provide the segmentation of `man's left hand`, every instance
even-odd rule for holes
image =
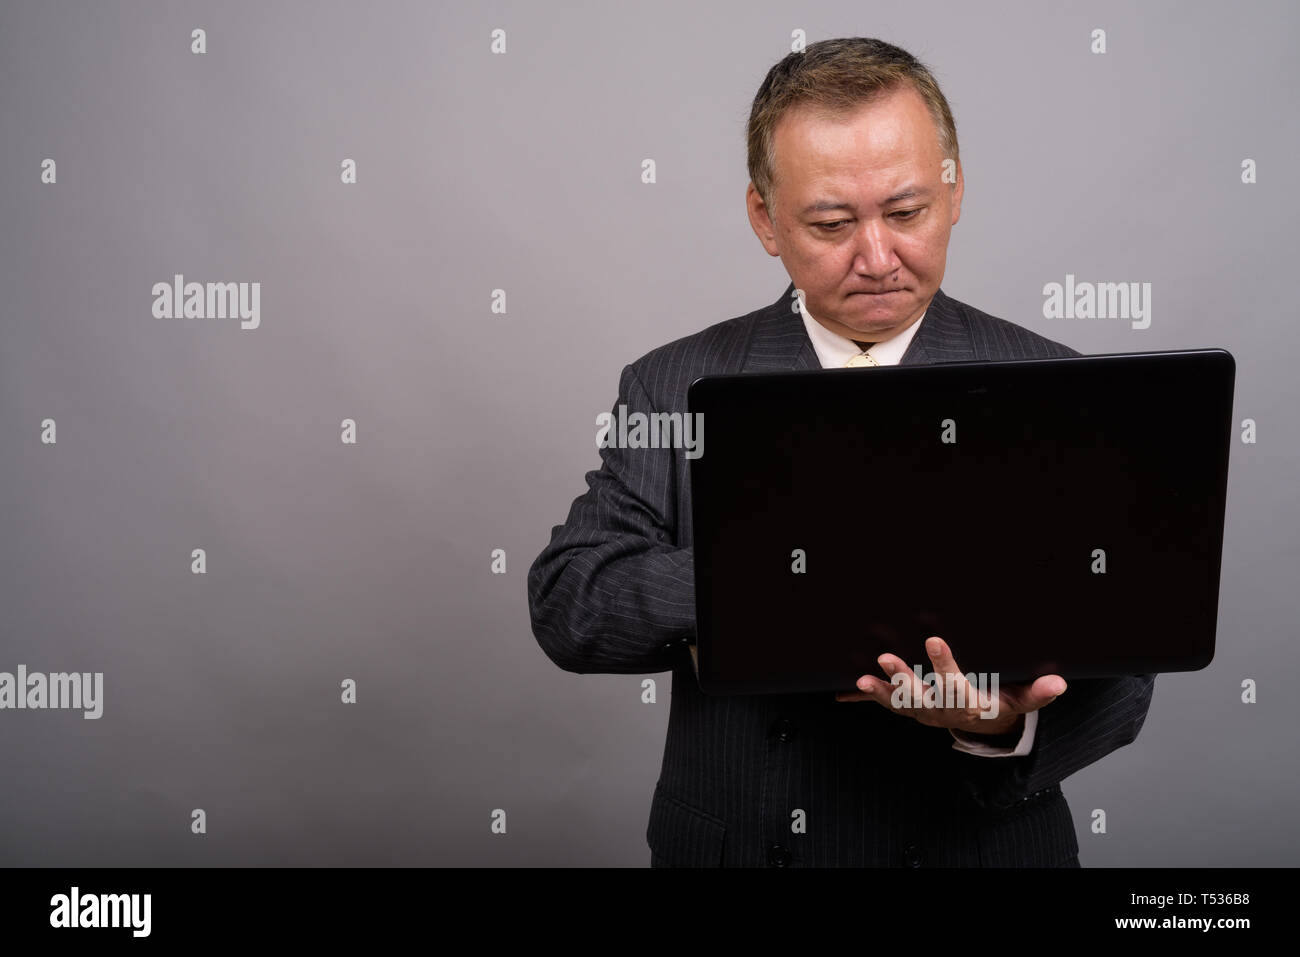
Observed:
[[[890,654],[880,655],[878,662],[886,676],[885,681],[870,675],[863,675],[857,682],[859,692],[837,693],[836,700],[845,702],[874,701],[891,711],[912,718],[925,725],[948,728],[968,733],[991,735],[1005,734],[1023,726],[1023,715],[1042,708],[1066,690],[1067,684],[1060,675],[1042,675],[1029,685],[1019,684],[1000,686],[996,695],[985,694],[982,701],[977,687],[970,684],[955,661],[948,645],[938,636],[927,639],[926,651],[939,682],[932,694],[937,706],[922,706],[927,687],[909,666],[898,657]],[[898,681],[907,683],[910,694],[899,696],[911,703],[911,707],[894,707],[895,675],[899,675]],[[947,700],[962,701],[963,707],[943,707]],[[958,686],[965,693],[957,697]],[[992,719],[985,714],[997,714]]]

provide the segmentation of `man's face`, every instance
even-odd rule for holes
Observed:
[[[781,258],[796,288],[804,290],[808,312],[829,329],[851,339],[872,342],[890,339],[922,316],[943,279],[950,229],[959,220],[963,183],[958,163],[955,184],[943,182],[944,164],[936,127],[919,93],[905,85],[841,119],[831,119],[803,107],[790,110],[776,127],[774,208],[768,209],[750,182],[746,197],[751,224],[768,253]]]

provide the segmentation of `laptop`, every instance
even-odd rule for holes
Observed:
[[[876,658],[887,651],[926,673],[933,670],[923,644],[933,634],[946,640],[962,673],[997,674],[1002,685],[1056,673],[1068,679],[1202,669],[1214,656],[1235,370],[1234,358],[1222,348],[1026,360],[701,376],[688,388],[689,413],[703,415],[707,442],[690,462],[697,633],[693,654],[700,688],[711,695],[854,690],[861,675],[884,677]]]

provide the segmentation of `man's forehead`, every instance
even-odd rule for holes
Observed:
[[[902,124],[935,129],[932,117],[924,99],[918,91],[908,84],[883,92],[850,106],[827,106],[811,102],[797,103],[788,108],[778,122],[775,130],[776,136],[780,139],[782,130],[789,135],[794,127],[798,127],[801,133],[796,140],[812,142],[832,131],[846,131],[851,127],[859,126],[865,121],[869,124],[880,123],[890,127]]]
[[[941,151],[937,134],[925,111],[911,123],[898,113],[874,117],[867,122],[875,128],[848,130],[844,120],[802,118],[778,131],[774,160],[784,171],[797,172],[802,180],[859,184],[865,173],[864,164],[875,166],[871,179],[926,180]]]

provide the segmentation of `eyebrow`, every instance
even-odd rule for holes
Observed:
[[[805,216],[811,213],[818,213],[844,209],[852,209],[851,205],[845,202],[837,202],[830,200],[821,200],[806,206],[799,215]],[[909,199],[929,196],[933,191],[927,187],[910,187],[885,199],[881,205],[887,205]]]

